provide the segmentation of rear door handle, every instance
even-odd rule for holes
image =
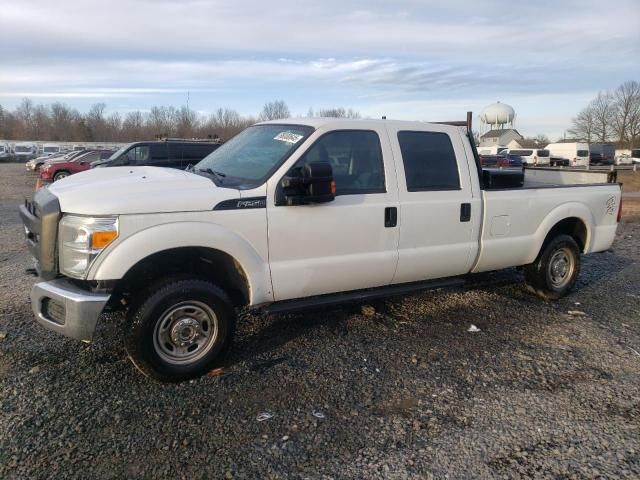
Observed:
[[[469,222],[471,218],[471,204],[469,203],[462,203],[460,209],[460,222]]]
[[[397,208],[395,207],[386,207],[385,210],[384,223],[386,228],[389,228],[397,226]]]

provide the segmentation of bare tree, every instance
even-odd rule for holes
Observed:
[[[178,136],[184,138],[191,138],[195,136],[195,132],[199,124],[198,114],[186,106],[182,106],[176,113],[176,122],[175,129]]]
[[[274,120],[279,119],[286,118],[290,117],[290,112],[288,107],[282,99],[277,101],[269,102],[265,104],[260,115],[260,120],[264,121],[269,120]]]
[[[537,147],[542,148],[551,143],[550,140],[547,135],[543,134],[537,134],[533,139]]]
[[[34,106],[32,101],[28,98],[23,98],[20,104],[15,111],[15,117],[17,121],[17,131],[14,133],[20,138],[25,138],[23,139],[31,138],[33,134],[32,130],[33,114]]]
[[[51,115],[51,140],[58,141],[69,139],[70,132],[72,132],[74,124],[76,123],[79,116],[78,112],[71,109],[65,105],[59,102],[57,102],[52,104],[50,109]]]
[[[85,118],[86,125],[89,130],[91,139],[95,141],[102,141],[106,140],[107,129],[106,128],[106,121],[104,117],[104,113],[106,109],[106,103],[96,103],[91,106],[89,111],[86,115],[86,120]]]
[[[637,99],[640,98],[640,83],[633,81],[629,81],[619,86],[613,93],[614,101],[613,123],[619,140],[623,142],[627,140],[627,130],[630,119],[633,115],[634,111],[637,107]]]
[[[147,119],[147,127],[152,136],[174,136],[176,133],[176,111],[174,107],[155,106],[150,109]]]
[[[355,111],[350,108],[348,110],[343,107],[337,107],[335,108],[331,108],[321,109],[317,111],[317,116],[320,117],[346,118],[360,118],[359,112]]]
[[[139,111],[133,111],[127,113],[124,120],[122,125],[123,135],[122,139],[126,141],[131,141],[142,140],[144,137],[144,119],[142,113]]]
[[[595,133],[596,127],[596,119],[594,109],[591,104],[590,104],[577,115],[572,121],[572,128],[568,131],[572,136],[590,143]]]
[[[594,119],[594,135],[599,142],[604,143],[611,139],[613,134],[614,103],[612,94],[608,92],[599,92],[597,97],[590,104],[593,111]]]
[[[105,124],[106,133],[105,134],[105,140],[119,141],[121,139],[122,131],[122,119],[119,113],[114,112],[106,119]]]

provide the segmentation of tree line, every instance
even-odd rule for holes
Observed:
[[[90,142],[128,142],[165,137],[192,138],[218,138],[226,140],[248,126],[257,122],[291,117],[291,113],[286,103],[282,99],[266,103],[259,114],[244,116],[230,108],[220,108],[208,115],[203,115],[184,105],[178,108],[171,106],[155,106],[145,112],[138,110],[122,114],[115,112],[107,114],[107,104],[95,102],[85,114],[59,101],[49,104],[35,104],[30,98],[24,98],[12,112],[0,106],[0,140],[24,140]],[[360,118],[359,112],[350,109],[337,107],[308,112],[309,116]]]
[[[597,96],[572,120],[572,127],[568,132],[580,141],[605,143],[610,142],[616,142],[619,147],[626,148],[634,148],[640,144],[640,83],[636,81],[627,81],[612,91],[599,92]]]

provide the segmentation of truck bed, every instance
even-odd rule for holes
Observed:
[[[616,171],[597,171],[578,169],[538,168],[540,167],[526,168],[522,170],[510,169],[483,169],[483,182],[486,190],[549,188],[570,187],[574,186],[601,185],[616,183],[617,175]]]
[[[574,221],[585,228],[582,252],[587,253],[603,251],[610,246],[615,234],[621,198],[621,186],[615,182],[615,172],[603,172],[579,170],[566,170],[535,168],[526,168],[524,172],[524,181],[521,187],[501,188],[486,188],[482,191],[483,219],[480,237],[480,254],[473,269],[474,272],[493,270],[532,263],[548,231],[561,220]]]

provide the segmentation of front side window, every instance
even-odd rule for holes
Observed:
[[[336,186],[336,195],[375,193],[385,193],[385,184],[384,169],[381,148],[378,134],[372,131],[344,130],[327,133],[319,138],[298,161],[289,175],[297,175],[305,165],[314,162],[328,162],[332,167],[334,179]]]
[[[279,124],[264,124],[250,127],[240,133],[208,155],[194,167],[194,172],[209,175],[221,186],[243,189],[255,188],[263,183],[304,141],[314,131],[312,127],[301,125]]]
[[[131,165],[141,164],[148,161],[150,154],[150,150],[148,145],[138,146],[133,148],[127,152],[127,157]]]
[[[521,156],[530,156],[534,153],[533,152],[532,150],[509,150],[509,154],[511,154]]]
[[[460,182],[457,162],[451,141],[448,135],[444,133],[434,132],[400,131],[398,137],[404,166],[407,188],[408,192],[417,191],[440,190],[460,190]]]
[[[537,152],[538,156],[543,157],[549,157],[550,155],[550,154],[549,150],[538,150]]]
[[[577,152],[577,156],[580,157],[588,157],[589,155],[589,154],[588,150],[578,150]]]

